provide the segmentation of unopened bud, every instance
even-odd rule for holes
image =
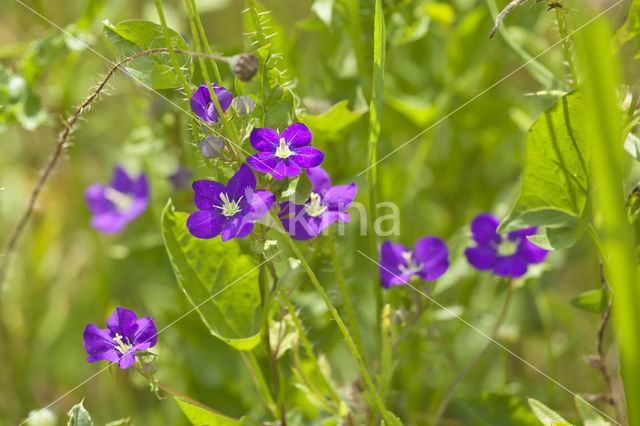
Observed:
[[[221,151],[224,146],[224,140],[208,135],[205,138],[198,141],[203,157],[208,158],[214,158],[220,155]]]
[[[233,99],[232,104],[238,116],[246,116],[250,114],[255,106],[253,99],[247,96],[240,96]]]
[[[233,67],[234,74],[242,81],[247,81],[251,80],[256,73],[258,69],[259,63],[258,58],[253,54],[249,53],[245,53],[233,58],[235,59],[235,63]]]

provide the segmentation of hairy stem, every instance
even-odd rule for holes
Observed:
[[[500,328],[506,316],[511,299],[511,297],[513,290],[513,284],[510,282],[506,295],[502,310],[495,325],[491,334],[491,339],[485,346],[464,368],[455,378],[448,389],[448,390],[441,402],[434,416],[432,424],[437,425],[441,419],[447,407],[453,396],[458,385],[467,375],[480,360],[490,348],[496,338]]]
[[[568,36],[567,25],[564,13],[565,13],[564,9],[557,7],[555,11],[558,29],[562,42],[562,48],[564,53],[565,59],[567,62],[571,78],[571,86],[576,89],[578,82],[578,80],[575,63],[573,59],[572,49],[570,37]]]

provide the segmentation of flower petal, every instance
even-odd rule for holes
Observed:
[[[518,278],[524,275],[527,271],[528,266],[524,258],[523,258],[517,254],[512,255],[504,257],[499,257],[493,269],[493,273],[500,276],[510,276],[514,278]]]
[[[148,180],[146,174],[142,173],[132,182],[131,191],[135,199],[144,200],[149,200],[149,185]]]
[[[301,123],[294,123],[284,130],[280,136],[288,143],[290,147],[297,148],[305,146],[310,144],[312,139],[312,135],[310,131],[307,126]]]
[[[120,232],[125,227],[129,220],[119,212],[115,211],[96,215],[91,219],[91,226],[98,231],[107,234],[114,234]]]
[[[449,265],[448,259],[449,251],[443,240],[433,236],[420,238],[415,244],[414,257],[423,267],[418,273],[422,278],[428,281],[433,281],[440,277],[447,269]]]
[[[253,227],[253,222],[245,219],[241,214],[236,214],[224,223],[221,233],[221,238],[223,242],[227,241],[234,238],[244,238],[252,231]]]
[[[207,88],[206,84],[201,84],[196,90],[190,100],[190,105],[192,112],[193,112],[204,121],[212,121],[208,113],[208,106],[211,104],[212,100],[209,90]]]
[[[114,167],[112,180],[111,185],[112,188],[122,193],[128,193],[132,192],[133,186],[133,181],[126,172],[121,166],[118,165]]]
[[[331,185],[331,180],[327,172],[323,168],[319,167],[315,167],[307,169],[307,174],[313,186],[313,192],[317,193],[324,196],[325,192],[330,189]]]
[[[119,353],[116,349],[109,330],[105,329],[99,329],[95,324],[88,324],[85,328],[83,336],[83,341],[86,352],[90,355],[87,360],[89,362],[104,360],[115,362],[119,361]]]
[[[293,153],[291,159],[298,165],[302,168],[310,168],[318,166],[323,162],[324,156],[323,152],[316,148],[311,146],[303,146],[305,147],[296,148],[292,151]]]
[[[223,216],[220,210],[216,209],[214,210],[203,210],[192,213],[187,220],[187,227],[190,233],[197,238],[204,239],[208,239],[213,238],[219,235],[226,220],[225,216]]]
[[[524,237],[519,244],[517,252],[527,263],[532,264],[537,264],[542,262],[546,257],[549,253],[549,251],[541,248],[536,245]]]
[[[157,330],[153,318],[142,318],[136,322],[135,327],[127,337],[136,350],[141,351],[145,350],[156,345],[157,341]]]
[[[231,178],[227,184],[226,188],[226,192],[232,200],[238,200],[242,197],[244,197],[247,189],[251,191],[255,189],[256,183],[256,179],[251,168],[246,164],[244,162]]]
[[[488,245],[481,245],[474,247],[470,247],[465,250],[465,254],[469,263],[475,268],[479,270],[487,270],[492,269],[496,262],[498,258],[496,250],[492,246]]]
[[[248,206],[248,210],[245,215],[246,218],[253,221],[258,220],[265,216],[268,213],[276,199],[273,193],[266,190],[258,190],[254,191],[246,192],[245,197],[247,200]]]
[[[233,97],[232,93],[225,88],[214,83],[212,83],[212,86],[220,104],[222,111],[226,112],[232,103]]]
[[[224,184],[215,181],[207,180],[199,180],[193,182],[192,187],[194,191],[194,201],[197,208],[201,210],[210,210],[221,205],[220,193],[226,193],[226,188]]]
[[[131,367],[135,362],[135,350],[131,349],[124,354],[123,355],[119,362],[119,367],[122,369],[127,369]]]
[[[279,137],[278,132],[272,129],[266,128],[255,128],[252,132],[250,136],[250,143],[257,151],[273,152],[277,149],[279,142]]]
[[[281,179],[285,176],[277,177],[275,175],[275,171],[277,164],[279,160],[272,152],[258,152],[258,153],[248,157],[247,161],[252,168],[257,171],[267,174],[271,174],[277,179]]]
[[[284,177],[295,177],[299,175],[301,171],[300,167],[292,160],[292,157],[285,159],[280,159],[276,164],[275,170],[271,173],[274,179],[280,179]]]
[[[84,195],[88,208],[93,214],[98,214],[115,211],[115,206],[112,201],[108,200],[105,196],[106,185],[101,184],[94,184],[86,188]]]
[[[109,317],[107,321],[107,327],[111,332],[113,334],[117,333],[124,337],[128,336],[131,327],[136,323],[137,317],[134,311],[128,309],[123,307],[118,307]]]
[[[317,223],[311,217],[306,214],[304,205],[297,205],[289,201],[287,201],[280,204],[281,211],[279,215],[283,226],[293,239],[298,240],[307,240],[313,238],[318,234]]]
[[[385,288],[389,288],[393,285],[400,283],[398,278],[402,273],[399,268],[407,265],[402,254],[409,251],[409,249],[403,245],[394,243],[386,239],[381,245],[380,256],[380,270],[382,283]]]
[[[482,213],[475,217],[471,224],[471,231],[474,240],[480,244],[485,244],[491,241],[500,242],[501,238],[499,234],[496,231],[500,222],[497,217],[489,213]]]
[[[352,182],[350,185],[340,185],[332,187],[327,191],[322,202],[328,206],[329,210],[338,211],[344,211],[348,209],[355,198],[357,193],[357,188],[356,184]]]

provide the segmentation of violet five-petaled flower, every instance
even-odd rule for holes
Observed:
[[[217,123],[220,117],[217,109],[215,103],[212,98],[211,93],[206,84],[201,84],[195,92],[190,101],[190,106],[192,111],[205,122],[210,122]],[[211,88],[215,94],[218,100],[223,113],[227,111],[232,102],[233,95],[230,91],[214,83],[213,82]]]
[[[142,214],[147,208],[149,201],[149,186],[146,175],[142,173],[135,179],[129,176],[121,166],[115,166],[113,174],[111,185],[99,184],[93,184],[86,189],[84,195],[88,208],[93,214],[91,221],[91,226],[98,231],[109,234],[120,232],[126,224]]]
[[[286,177],[294,177],[299,175],[302,169],[312,168],[320,165],[325,155],[318,149],[309,145],[312,139],[311,131],[303,124],[295,122],[280,134],[275,130],[267,128],[255,128],[250,135],[250,143],[259,152],[247,158],[247,162],[254,170],[264,173],[269,173],[276,179],[282,179]]]
[[[221,235],[222,241],[227,241],[233,238],[243,238],[250,234],[254,226],[254,221],[259,220],[267,214],[275,200],[275,196],[267,190],[255,190],[256,184],[256,179],[252,171],[246,164],[242,164],[226,185],[218,182],[207,180],[195,181],[192,186],[195,193],[194,199],[196,206],[199,210],[188,216],[187,227],[190,233],[197,238],[208,239]]]
[[[381,244],[380,265],[381,286],[388,289],[395,285],[407,284],[412,276],[418,276],[427,281],[434,281],[444,274],[449,266],[449,253],[446,244],[440,239],[434,236],[426,236],[416,241],[413,252],[403,245],[386,240]]]
[[[478,270],[491,270],[495,275],[516,278],[523,276],[528,271],[528,265],[541,263],[546,258],[548,251],[537,246],[528,240],[525,236],[534,235],[537,230],[537,226],[511,232],[505,235],[497,233],[500,220],[495,216],[489,213],[482,213],[475,217],[471,224],[471,232],[475,245],[466,249],[465,254],[469,263]]]
[[[313,238],[319,234],[328,226],[337,221],[348,223],[351,216],[346,212],[355,198],[357,191],[356,184],[332,186],[330,178],[326,171],[319,167],[307,169],[307,173],[312,185],[312,192],[306,203],[302,205],[297,205],[290,201],[283,202],[280,206],[281,210],[279,216],[286,231],[296,240],[305,240]]]
[[[109,317],[107,321],[107,329],[101,329],[93,324],[88,324],[85,329],[83,337],[85,350],[89,355],[86,361],[91,362],[103,360],[119,363],[120,368],[126,369],[134,365],[136,352],[148,349],[156,345],[157,341],[157,330],[152,318],[145,318],[137,319],[135,312],[123,307],[118,307]]]

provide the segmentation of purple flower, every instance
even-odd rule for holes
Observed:
[[[387,240],[382,243],[380,258],[380,271],[382,286],[387,289],[395,285],[407,284],[412,276],[416,275],[427,281],[434,281],[444,274],[449,266],[447,246],[442,240],[434,236],[427,236],[416,241],[414,251],[410,251],[407,247]]]
[[[191,110],[204,121],[216,123],[219,121],[219,115],[216,106],[206,85],[207,84],[201,84],[190,100]],[[212,83],[212,89],[218,99],[221,109],[225,113],[231,104],[233,98],[232,93],[225,89],[225,88]]]
[[[235,237],[243,238],[250,234],[253,229],[254,221],[259,220],[267,214],[275,200],[274,194],[265,190],[255,190],[256,182],[254,174],[246,164],[242,164],[226,186],[218,182],[206,180],[195,181],[192,185],[195,193],[194,201],[199,210],[188,216],[187,226],[191,234],[197,238],[208,239],[221,235],[222,241],[227,241]]]
[[[86,361],[93,362],[102,360],[117,362],[122,369],[127,369],[135,363],[135,355],[137,351],[143,351],[157,345],[157,330],[152,318],[142,318],[138,320],[136,314],[132,311],[123,307],[118,307],[110,316],[107,321],[107,329],[101,329],[93,324],[88,324],[84,331],[84,346],[89,356]]]
[[[119,233],[126,224],[140,215],[146,210],[149,202],[149,187],[146,175],[142,173],[135,179],[131,178],[122,167],[115,166],[111,185],[93,184],[86,189],[84,195],[89,209],[94,215],[91,220],[91,225],[94,229],[107,234]]]
[[[312,168],[318,166],[322,163],[324,155],[320,150],[314,147],[308,146],[311,142],[312,134],[304,124],[294,123],[280,134],[274,130],[266,128],[255,128],[250,135],[250,143],[259,152],[247,158],[248,162],[254,170],[264,173],[269,173],[276,179],[282,179],[286,177],[294,177],[299,175],[302,168]]]
[[[476,244],[466,249],[465,254],[469,263],[478,270],[492,270],[495,275],[517,278],[523,276],[527,271],[529,264],[536,264],[542,262],[549,252],[537,246],[528,240],[526,236],[536,234],[537,226],[511,232],[505,235],[496,233],[500,220],[490,213],[481,213],[471,223],[472,237]]]
[[[347,185],[331,186],[331,180],[326,171],[319,167],[306,170],[313,187],[311,195],[304,205],[297,205],[292,202],[288,201],[281,204],[280,218],[284,227],[294,240],[305,240],[313,238],[328,226],[336,221],[348,223],[351,217],[346,211],[354,200],[357,192],[357,187],[355,183]]]
[[[187,185],[194,173],[189,169],[180,165],[176,170],[176,171],[167,177],[174,191],[180,190]]]

